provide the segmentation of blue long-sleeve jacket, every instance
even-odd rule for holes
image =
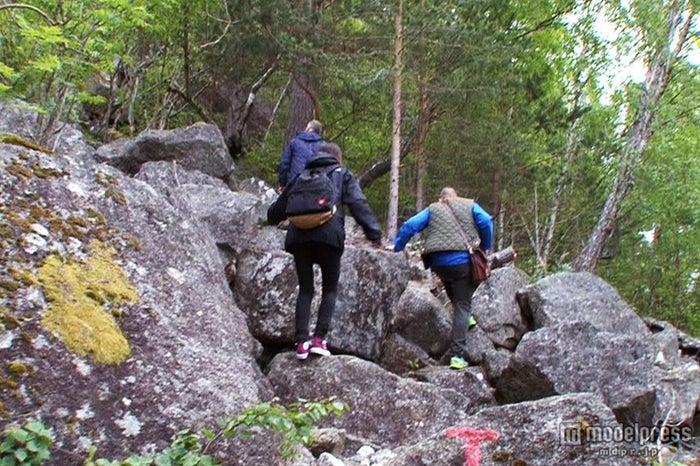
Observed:
[[[305,167],[307,163],[318,150],[324,141],[321,136],[313,132],[303,131],[298,133],[290,143],[285,148],[282,154],[278,174],[278,183],[280,187],[286,187]]]
[[[427,227],[430,221],[430,209],[426,208],[406,221],[400,228],[394,240],[394,251],[402,251],[408,242],[414,235],[419,233]],[[474,202],[472,206],[472,214],[480,236],[481,242],[480,246],[482,250],[490,250],[493,245],[493,218],[480,205]],[[451,266],[471,263],[468,251],[445,251],[430,254],[428,259],[430,266]]]

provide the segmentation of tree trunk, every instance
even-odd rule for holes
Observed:
[[[578,101],[581,93],[577,91],[572,113],[574,119],[569,129],[565,151],[560,172],[554,192],[552,196],[552,200],[544,243],[542,252],[537,253],[539,264],[544,270],[547,270],[554,240],[554,236],[560,207],[563,199],[565,186],[569,176],[569,167],[575,151],[575,146],[577,134],[577,128],[580,120],[578,116]]]
[[[416,211],[421,211],[426,204],[425,199],[425,179],[427,172],[427,164],[425,152],[424,143],[427,133],[429,121],[427,84],[427,77],[425,71],[425,66],[421,65],[419,73],[419,103],[418,126],[418,136],[416,146]],[[424,29],[421,28],[419,39],[421,50],[425,50],[425,40]],[[421,6],[425,17],[425,0],[421,0]]]
[[[387,157],[380,160],[374,163],[367,169],[357,176],[358,181],[363,189],[369,186],[375,181],[385,174],[390,172],[392,162],[390,152],[391,148],[389,148]],[[410,153],[414,146],[417,137],[416,133],[417,131],[415,126],[410,128],[401,145],[400,161],[405,159]]]
[[[287,129],[285,143],[288,143],[295,136],[297,132],[303,130],[308,122],[313,119],[321,119],[319,105],[317,95],[317,84],[311,76],[311,72],[306,64],[302,63],[298,63],[293,75],[291,89],[291,98],[288,112]]]
[[[502,175],[500,171],[496,171],[493,176],[493,196],[494,202],[492,215],[496,220],[495,224],[499,227],[495,229],[494,233],[493,249],[494,251],[502,249],[503,243],[503,223],[502,200],[502,194],[503,190],[502,185]]]
[[[403,38],[402,19],[403,0],[399,0],[398,10],[394,18],[395,40],[394,70],[392,108],[393,112],[391,164],[389,203],[387,219],[387,237],[392,238],[396,235],[398,220],[399,182],[399,171],[401,147],[401,127],[402,111],[401,107],[402,99],[401,91],[402,77]]]
[[[288,110],[287,128],[285,138],[285,145],[291,141],[298,131],[303,130],[309,121],[315,119],[322,121],[318,96],[318,85],[312,64],[303,57],[299,57],[292,74],[291,93],[291,98]],[[300,19],[304,21],[307,38],[311,43],[318,43],[317,31],[316,24],[326,5],[317,0],[308,0],[305,6],[300,11],[307,16]]]
[[[683,19],[685,2],[674,2],[670,8],[667,18],[668,27],[665,44],[652,56],[642,90],[639,109],[626,138],[626,143],[612,188],[601,213],[599,220],[586,245],[573,263],[574,270],[592,272],[595,267],[607,240],[617,228],[623,206],[633,187],[636,172],[640,164],[652,133],[651,127],[657,106],[667,86],[671,69],[688,37],[688,29],[695,10],[691,6]]]

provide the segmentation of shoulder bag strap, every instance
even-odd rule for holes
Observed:
[[[472,252],[472,247],[468,239],[466,234],[463,229],[451,205],[448,200],[445,200],[444,205],[445,203],[454,221],[457,226],[460,233],[470,253]]]

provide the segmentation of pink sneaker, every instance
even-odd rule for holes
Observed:
[[[308,341],[304,341],[306,342],[297,343],[296,348],[296,355],[297,359],[303,360],[307,358],[308,357],[311,344],[312,343]]]
[[[320,338],[321,337],[314,336],[311,343],[310,352],[321,356],[328,356],[331,354],[326,345],[326,341]]]

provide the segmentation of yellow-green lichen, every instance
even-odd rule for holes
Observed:
[[[16,389],[19,385],[16,381],[9,379],[4,379],[0,378],[0,389],[5,389],[12,390]]]
[[[10,374],[16,376],[21,376],[32,372],[32,367],[17,361],[13,361],[8,364],[7,368]]]
[[[4,223],[0,223],[0,238],[4,239],[8,239],[12,238],[13,234],[13,232],[12,228],[8,225]]]
[[[8,279],[4,279],[0,278],[0,288],[1,288],[8,291],[9,292],[13,292],[20,288],[21,284],[15,281],[16,280]]]
[[[5,329],[9,330],[13,330],[21,326],[20,320],[4,307],[0,307],[0,323]]]
[[[32,178],[33,174],[32,170],[26,167],[16,163],[13,159],[14,164],[6,168],[7,172],[12,175],[24,182],[26,182],[28,178]]]
[[[2,143],[20,146],[30,149],[40,151],[49,154],[53,152],[49,149],[45,148],[29,141],[16,134],[12,133],[4,132],[0,132],[0,143]]]
[[[67,222],[72,225],[76,225],[75,226],[87,228],[87,227],[92,226],[91,225],[90,221],[84,218],[76,216],[77,215],[72,215],[68,217]]]
[[[100,241],[94,240],[88,246],[88,259],[84,262],[66,262],[58,256],[52,256],[46,259],[39,272],[39,281],[43,286],[46,297],[50,304],[42,321],[42,325],[49,330],[57,333],[68,349],[82,356],[90,355],[97,363],[118,364],[124,361],[130,354],[130,347],[113,316],[112,312],[106,308],[106,304],[118,306],[139,302],[138,294],[119,265],[114,260],[114,250]]]
[[[104,225],[107,223],[105,217],[98,211],[94,209],[90,208],[88,208],[86,212],[88,217],[94,220],[96,224],[100,225]]]
[[[125,194],[117,189],[113,186],[108,186],[105,192],[105,196],[111,199],[118,204],[123,205],[127,205],[128,202]]]
[[[8,271],[11,277],[25,286],[37,286],[38,282],[33,272],[29,269],[19,270],[15,268],[9,268]]]
[[[32,169],[35,176],[42,179],[51,178],[58,178],[63,177],[68,175],[68,173],[63,171],[59,169],[42,167],[37,163],[32,165]]]

